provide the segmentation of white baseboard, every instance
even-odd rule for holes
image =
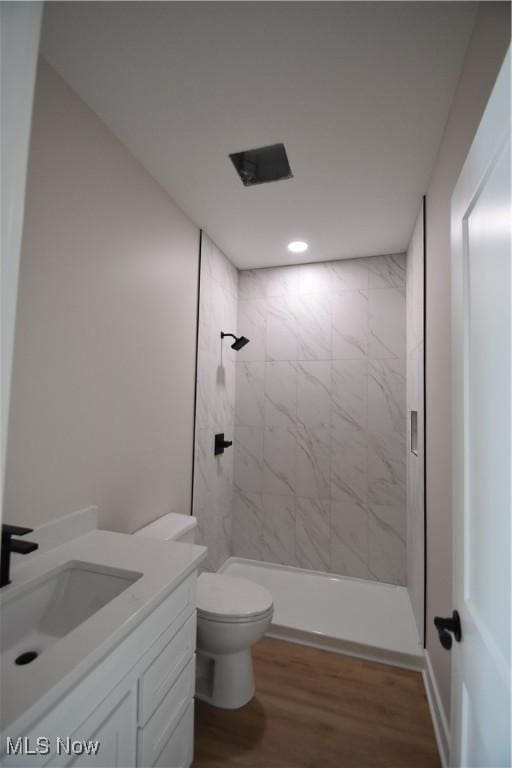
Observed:
[[[436,740],[443,768],[448,768],[449,764],[450,738],[450,731],[444,708],[441,700],[430,657],[428,652],[425,648],[424,654],[425,660],[425,667],[422,673],[433,724]]]

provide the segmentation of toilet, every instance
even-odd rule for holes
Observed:
[[[215,706],[227,709],[237,709],[248,703],[254,695],[255,690],[251,651],[252,645],[262,637],[270,625],[273,614],[273,603],[271,594],[263,587],[246,579],[230,577],[214,573],[202,573],[198,579],[197,596],[197,642],[198,656],[197,663],[196,696]]]
[[[237,709],[248,703],[254,695],[255,689],[251,650],[253,644],[262,637],[270,625],[273,614],[273,600],[268,590],[249,580],[205,572],[199,576],[197,584],[197,638],[196,697],[214,706],[226,709]],[[136,532],[136,534],[158,539],[194,543],[197,520],[192,516],[170,513]]]

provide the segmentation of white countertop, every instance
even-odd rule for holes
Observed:
[[[0,680],[2,687],[0,714],[0,732],[12,735],[34,722],[52,706],[138,625],[169,594],[196,568],[206,555],[206,547],[183,543],[160,541],[145,537],[95,530],[17,565],[12,576],[13,582],[0,591],[0,605],[23,588],[29,582],[40,577],[70,561],[79,561],[95,565],[143,573],[142,577],[64,637],[60,639],[33,662],[26,666],[7,665],[0,667]]]

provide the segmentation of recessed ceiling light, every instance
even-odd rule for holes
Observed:
[[[301,253],[306,251],[309,247],[307,243],[303,241],[292,241],[287,245],[288,250],[294,253]]]

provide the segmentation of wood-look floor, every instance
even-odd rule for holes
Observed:
[[[196,700],[195,768],[217,768],[235,766],[242,768],[439,768],[440,764],[422,678],[418,673],[272,639],[264,638],[253,649],[257,693],[255,697],[246,707],[236,711],[219,710]]]

